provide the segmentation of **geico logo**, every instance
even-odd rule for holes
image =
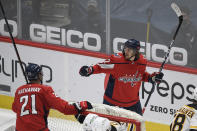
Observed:
[[[191,97],[192,92],[195,87],[195,86],[191,84],[187,84],[186,86],[182,86],[184,85],[180,82],[175,82],[171,84],[173,85],[169,85],[169,83],[167,81],[163,80],[160,84],[155,87],[155,89],[154,93],[156,93],[157,92],[159,96],[164,97],[168,99],[170,98],[171,104],[174,104],[176,100],[181,100],[186,98],[188,101],[192,101],[192,97],[191,99],[188,95],[190,95]],[[151,92],[151,88],[152,88],[150,83],[146,84],[143,82],[142,85],[142,98],[144,99],[145,94],[148,94],[148,96]]]
[[[186,65],[187,63],[187,52],[184,48],[172,47],[169,55],[169,59],[168,58],[166,62],[168,62],[168,59],[170,62],[171,63],[177,65]],[[160,51],[164,52],[168,52],[168,47],[164,45],[156,44],[152,44],[152,48],[150,48],[148,52],[148,50],[145,52],[150,53],[151,51],[152,57],[152,58],[154,61],[163,62],[163,58],[165,57],[157,56],[157,52]],[[174,57],[177,53],[181,55],[182,57],[182,59],[174,59],[177,57]],[[149,44],[150,46],[150,43],[146,43]],[[149,45],[148,47],[150,47]]]
[[[3,76],[6,76],[11,78],[12,82],[13,82],[19,77],[20,78],[22,78],[18,76],[22,76],[23,75],[21,71],[19,61],[17,60],[13,60],[13,58],[10,62],[10,59],[7,59],[3,57],[2,58],[0,54],[0,74],[2,73]],[[47,65],[39,65],[42,67],[44,74],[48,74],[49,75],[44,75],[44,81],[47,83],[51,82],[52,80],[53,71],[51,67]],[[23,67],[26,67],[26,63],[22,62]],[[28,62],[31,63],[33,62]]]
[[[140,52],[145,55],[148,60],[151,60],[159,62],[163,62],[165,54],[165,52],[168,52],[168,47],[165,45],[159,44],[147,43],[139,41],[141,46]],[[176,47],[172,47],[168,58],[166,62],[168,62],[168,61],[172,64],[179,65],[183,65],[181,66],[187,65],[188,59],[187,51],[183,48]],[[123,43],[128,39],[120,38],[114,38],[113,41],[113,51],[115,52],[122,51],[123,46],[122,48]],[[181,57],[181,59],[176,57],[175,58],[176,54],[179,54]],[[162,51],[162,55],[157,55],[160,54],[161,54]]]
[[[39,24],[31,24],[30,27],[30,37],[32,41],[34,41],[44,43],[49,43],[61,45],[67,45],[71,47],[78,48],[83,48],[83,47],[88,50],[95,51],[100,51],[101,49],[101,38],[98,34],[90,33],[85,33],[83,34],[82,32],[75,30],[67,30],[55,27],[41,25]],[[94,44],[90,43],[90,39],[94,40]]]
[[[10,36],[8,31],[7,26],[4,19],[1,19],[0,22],[0,34],[3,36]],[[12,20],[8,20],[9,26],[11,30],[11,32],[14,38],[15,37],[17,36],[17,23],[16,22]]]
[[[90,33],[83,33],[79,31],[75,30],[67,30],[55,27],[41,25],[39,24],[31,24],[30,27],[30,37],[32,41],[34,41],[44,43],[49,43],[61,45],[67,45],[71,47],[78,48],[84,48],[88,50],[95,51],[100,51],[101,49],[101,38],[98,34]],[[142,42],[140,42],[141,46],[140,52],[144,54],[148,60],[154,60],[152,61],[162,62],[164,57],[163,55],[158,57],[157,53],[162,51],[163,53],[168,51],[168,47],[164,45],[158,44],[154,44]],[[187,57],[187,52],[184,48],[172,47],[171,52],[170,50],[169,58],[167,61],[167,63],[169,59],[170,64],[181,65],[183,66],[186,65],[188,60]],[[127,40],[123,38],[114,38],[113,41],[113,52],[121,51],[122,49],[122,44]],[[6,29],[5,22],[3,18],[1,21],[0,19],[0,34],[4,36],[9,36],[9,32]],[[13,37],[17,37],[17,25],[15,21],[9,20],[8,21],[10,26],[12,30]],[[174,57],[176,53],[183,57],[182,58],[178,58]],[[94,43],[91,43],[93,39]]]

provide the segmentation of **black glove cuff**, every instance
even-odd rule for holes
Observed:
[[[76,116],[75,114],[75,119],[76,117],[77,121],[79,121],[79,123],[83,124],[84,120],[85,120],[86,116],[81,114],[77,114]]]
[[[82,109],[79,102],[75,103],[73,103],[74,107],[77,109],[78,113],[80,113]]]
[[[93,107],[90,102],[87,101],[87,103],[88,109],[92,109]]]
[[[89,68],[88,66],[88,71],[86,76],[91,76],[89,75],[93,74],[94,70],[92,66],[90,66]]]
[[[149,74],[148,78],[148,82],[152,83],[153,85],[154,82],[151,76]]]

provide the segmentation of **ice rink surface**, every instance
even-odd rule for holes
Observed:
[[[15,113],[11,110],[4,109],[0,108],[0,131],[13,131],[15,126],[16,117]]]
[[[82,125],[75,121],[66,120],[55,118],[48,117],[48,126],[51,131],[83,131],[82,129]],[[11,110],[4,109],[0,108],[0,131],[14,131],[15,129],[16,117],[15,113]]]

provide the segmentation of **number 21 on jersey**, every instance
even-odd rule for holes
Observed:
[[[21,112],[20,116],[22,116],[32,114],[37,114],[36,105],[36,95],[34,94],[30,95],[32,96],[27,95],[23,96],[20,97],[20,103],[23,103],[21,108]],[[33,112],[29,113],[31,112],[27,109],[24,108],[28,105],[32,106],[31,107],[31,111]]]

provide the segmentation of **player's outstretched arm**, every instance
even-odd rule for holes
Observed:
[[[55,109],[67,115],[77,114],[87,109],[91,109],[92,107],[90,103],[90,102],[87,101],[83,101],[75,103],[70,104],[70,103],[62,99],[56,95],[51,87],[48,87],[47,91],[45,91],[44,95],[48,106],[53,109]]]
[[[86,65],[81,67],[79,71],[79,74],[82,76],[88,77],[89,76],[92,74],[107,73],[112,73],[115,71],[113,70],[114,68],[115,63],[119,63],[119,62],[118,60],[114,61],[115,57],[114,59],[114,55],[113,55],[109,58],[111,59],[107,59],[103,62],[101,62],[97,64],[92,66],[88,66]]]

